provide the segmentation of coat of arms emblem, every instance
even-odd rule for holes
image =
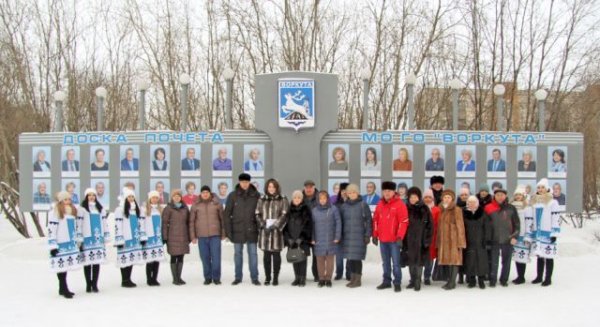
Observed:
[[[279,127],[286,127],[293,128],[297,131],[301,128],[307,128],[314,127],[315,119],[314,94],[314,80],[306,79],[281,79],[278,81],[279,87],[278,116],[279,116]]]

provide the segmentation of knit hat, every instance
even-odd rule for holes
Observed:
[[[238,176],[238,180],[241,181],[251,181],[251,175],[250,175],[247,173],[242,173]]]
[[[445,180],[443,176],[435,175],[430,178],[430,185],[432,185],[438,183],[444,184],[445,182]]]
[[[521,184],[519,185],[518,185],[513,194],[513,196],[519,194],[524,195],[526,192],[526,186]]]
[[[359,193],[359,187],[355,184],[348,184],[348,186],[346,188],[346,192],[349,193]],[[340,184],[340,188],[341,190],[341,186]]]
[[[130,196],[134,196],[135,198],[135,192],[132,190],[126,187],[127,188],[123,188],[122,192],[123,198],[123,200],[127,199]]]
[[[550,190],[549,183],[548,179],[547,178],[543,178],[537,183],[537,187],[542,186],[544,186],[546,190]]]
[[[492,187],[493,191],[495,189],[501,188],[502,190],[503,186],[502,183],[498,181],[496,181],[492,183]]]
[[[401,182],[397,184],[397,188],[400,189],[400,188],[404,188],[408,189],[408,185],[406,183],[402,182]]]
[[[71,194],[65,191],[60,191],[62,192],[58,192],[56,196],[58,202],[62,202],[68,199],[71,199]]]
[[[451,196],[453,201],[457,198],[456,197],[455,192],[449,189],[447,189],[443,191],[441,196],[442,198],[446,195],[450,195]]]
[[[390,190],[395,191],[396,189],[396,183],[395,183],[391,181],[384,181],[381,186],[381,189],[384,190]]]
[[[430,189],[426,189],[423,193],[423,198],[428,197],[432,198],[433,199],[434,199],[434,195],[432,190]]]
[[[421,200],[422,199],[422,195],[421,191],[418,187],[414,187],[414,186],[407,190],[407,198],[411,198],[409,197],[414,194],[415,195]]]
[[[153,190],[148,193],[148,199],[150,199],[154,197],[160,198],[160,195],[158,191]]]
[[[500,193],[500,192],[505,194],[506,195],[507,195],[507,191],[505,189],[501,188],[497,188],[494,192],[494,194],[499,193]]]
[[[96,195],[97,195],[97,191],[96,193],[95,189],[91,188],[87,188],[84,193],[84,194],[87,198],[87,195],[91,194]]]
[[[211,192],[211,190],[209,186],[205,185],[201,187],[201,192],[202,192],[206,191]]]
[[[489,187],[487,183],[481,183],[479,187],[478,192],[480,192],[484,191],[488,193],[489,193]]]

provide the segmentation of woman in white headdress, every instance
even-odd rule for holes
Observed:
[[[142,247],[146,241],[143,218],[140,214],[140,209],[135,197],[134,191],[128,188],[124,188],[122,195],[120,206],[116,208],[114,213],[115,217],[115,245],[117,248],[117,266],[121,268],[122,287],[129,288],[138,286],[131,281],[132,265],[143,263],[142,256]]]
[[[511,203],[517,210],[521,226],[516,245],[515,243],[512,257],[515,262],[518,277],[512,281],[515,284],[523,284],[525,281],[526,264],[530,262],[530,255],[531,245],[533,237],[532,230],[534,223],[532,206],[531,208],[526,197],[526,185],[518,185],[513,195],[513,199]]]
[[[144,228],[146,236],[146,241],[142,248],[142,257],[146,265],[146,270],[147,284],[150,286],[161,286],[157,279],[159,268],[159,264],[164,258],[163,242],[161,232],[161,216],[163,209],[160,203],[160,194],[156,191],[152,191],[148,193],[148,200],[142,208],[141,211],[141,216],[144,217]]]

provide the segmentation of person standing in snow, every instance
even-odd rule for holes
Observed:
[[[517,285],[525,283],[525,278],[526,264],[530,262],[530,253],[532,238],[532,227],[534,226],[533,211],[526,198],[526,190],[524,185],[519,185],[515,191],[513,196],[513,200],[511,203],[517,210],[521,226],[519,235],[513,251],[512,257],[515,262],[518,277],[511,282]]]
[[[171,257],[170,260],[170,266],[174,285],[184,285],[186,284],[181,277],[184,259],[184,255],[190,252],[189,244],[190,242],[189,225],[190,219],[190,213],[187,205],[183,202],[182,191],[178,189],[171,191],[170,201],[166,207],[162,210],[161,219],[162,217],[162,242],[167,245],[167,251]],[[220,207],[221,204],[216,205]]]
[[[59,282],[59,294],[67,299],[71,299],[75,294],[68,289],[67,280],[67,271],[75,270],[80,268],[81,261],[80,244],[81,240],[77,240],[76,221],[78,214],[78,210],[72,203],[70,194],[65,191],[57,193],[57,202],[53,210],[48,213],[48,245],[50,256],[50,267],[53,272],[56,272]]]
[[[115,217],[115,242],[114,246],[117,247],[117,266],[120,267],[122,280],[121,286],[125,288],[133,288],[137,286],[131,279],[132,269],[133,265],[143,263],[142,254],[142,247],[147,240],[144,229],[143,217],[140,214],[140,209],[135,197],[134,191],[126,187],[122,190],[122,199],[119,207],[116,208],[114,213]]]
[[[507,191],[503,189],[496,189],[494,192],[494,201],[499,205],[499,209],[489,215],[490,224],[489,224],[491,236],[491,268],[489,273],[490,287],[495,287],[498,275],[498,270],[499,266],[498,261],[501,255],[502,268],[499,280],[501,285],[504,287],[508,286],[508,280],[510,272],[510,267],[513,250],[513,245],[517,244],[517,238],[520,232],[520,223],[518,214],[516,208],[507,202]]]
[[[432,224],[432,237],[429,249],[429,259],[425,262],[424,269],[424,285],[431,285],[431,278],[433,270],[434,265],[434,261],[437,256],[437,236],[438,224],[440,212],[440,208],[435,205],[433,190],[428,189],[423,192],[423,203],[428,206],[431,212]]]
[[[161,286],[157,279],[160,261],[164,260],[164,253],[162,237],[161,216],[163,210],[159,203],[160,203],[160,193],[157,191],[152,191],[148,193],[148,199],[145,204],[141,209],[142,220],[144,224],[143,229],[145,231],[146,239],[142,247],[142,257],[146,265],[146,270],[147,284],[150,286]]]
[[[453,290],[456,286],[456,279],[459,268],[463,263],[463,251],[466,247],[466,241],[462,209],[458,208],[455,203],[455,193],[448,189],[443,191],[442,196],[442,201],[440,205],[440,215],[438,227],[437,248],[437,259],[440,266],[450,266],[448,282],[442,287],[446,290]]]
[[[333,274],[335,255],[339,252],[338,248],[342,235],[342,230],[340,214],[336,206],[332,205],[329,201],[329,194],[325,191],[318,192],[318,205],[312,209],[312,216],[314,225],[313,232],[312,242],[314,246],[314,252],[317,259],[317,266],[319,274],[319,282],[318,287],[332,287],[331,279]]]
[[[410,282],[407,288],[412,288],[416,291],[420,291],[421,287],[421,278],[423,267],[428,260],[430,255],[429,248],[431,244],[433,228],[432,223],[431,212],[427,205],[421,201],[421,190],[416,187],[412,187],[407,190],[408,199],[408,203],[407,207],[409,220],[406,236],[403,241],[403,245],[402,249],[403,253],[402,258],[407,260],[403,264],[408,265],[410,274]]]
[[[86,293],[93,292],[98,293],[98,283],[100,268],[100,264],[105,263],[107,255],[106,254],[105,243],[109,242],[110,238],[110,234],[107,222],[107,214],[100,203],[97,200],[95,189],[89,188],[85,190],[84,199],[81,204],[81,216],[78,220],[78,230],[79,236],[82,240],[82,259],[85,263],[83,268],[86,282]]]
[[[473,288],[478,284],[480,289],[485,289],[485,284],[484,279],[488,272],[488,263],[486,246],[489,235],[488,231],[488,217],[485,215],[484,210],[480,205],[479,199],[475,196],[469,196],[463,209],[463,217],[465,226],[466,248],[463,252],[464,257],[463,264],[464,270],[467,277],[468,288]]]
[[[307,260],[310,255],[310,251],[312,240],[312,234],[313,226],[311,209],[304,201],[303,193],[299,190],[295,190],[292,195],[292,199],[288,213],[287,223],[284,229],[283,233],[288,249],[299,248],[303,251],[306,256],[304,261],[293,263],[295,279],[292,283],[292,286],[304,287],[306,283],[307,265]]]

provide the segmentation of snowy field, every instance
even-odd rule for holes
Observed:
[[[335,282],[332,289],[319,289],[312,281],[304,288],[292,287],[293,271],[291,265],[284,262],[279,286],[254,286],[249,283],[248,270],[244,270],[244,283],[236,287],[229,285],[233,278],[233,246],[225,243],[223,255],[223,285],[204,286],[197,248],[193,247],[191,254],[186,256],[183,279],[189,284],[182,286],[172,286],[168,264],[161,264],[159,275],[160,287],[148,287],[145,283],[145,271],[143,266],[134,267],[132,279],[139,285],[134,289],[121,289],[119,270],[113,265],[115,250],[111,247],[111,262],[101,267],[99,294],[86,294],[83,271],[70,272],[68,278],[70,289],[77,294],[71,301],[58,296],[56,275],[49,271],[45,239],[23,239],[3,217],[0,221],[0,326],[120,326],[124,325],[145,326],[284,326],[457,326],[600,326],[600,244],[593,235],[600,232],[600,221],[586,222],[584,229],[577,230],[564,225],[559,248],[561,256],[556,262],[552,287],[545,288],[528,283],[534,278],[535,264],[527,266],[527,285],[478,289],[469,289],[462,284],[452,291],[441,290],[442,283],[436,282],[431,286],[424,286],[421,292],[405,289],[408,279],[408,270],[403,268],[403,291],[398,294],[390,290],[380,291],[375,290],[381,278],[378,249],[370,245],[368,258],[364,268],[363,288],[349,289],[344,286],[345,281]],[[263,281],[262,259],[258,267]],[[516,276],[513,265],[510,280]]]

